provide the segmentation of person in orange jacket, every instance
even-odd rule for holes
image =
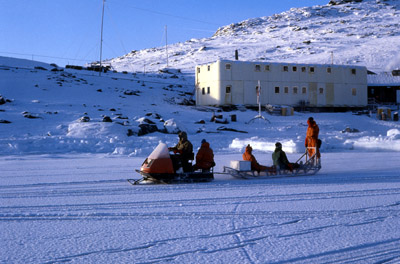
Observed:
[[[245,149],[245,153],[243,153],[243,160],[252,162],[251,163],[251,170],[254,170],[260,173],[260,171],[264,171],[272,169],[270,167],[264,166],[259,164],[256,159],[252,153],[252,147],[248,144]]]
[[[313,117],[309,117],[307,121],[308,126],[306,134],[305,145],[306,149],[308,147],[314,147],[315,149],[312,148],[308,149],[307,149],[309,157],[312,157],[316,152],[319,133],[319,128],[315,121],[314,121]]]
[[[213,150],[210,147],[210,145],[204,138],[201,142],[201,146],[196,156],[196,163],[193,168],[194,168],[194,170],[200,169],[204,170],[208,170],[213,167],[215,166]]]

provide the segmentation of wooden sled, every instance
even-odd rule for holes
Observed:
[[[274,178],[287,177],[302,176],[315,175],[321,168],[321,160],[316,157],[316,151],[313,156],[309,157],[307,150],[296,162],[299,166],[291,171],[289,170],[282,170],[274,166],[268,170],[259,172],[250,170],[238,170],[230,167],[224,166],[223,169],[223,174],[228,174],[233,177],[242,179],[267,178]],[[316,149],[314,147],[306,149]]]

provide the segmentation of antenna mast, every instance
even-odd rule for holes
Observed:
[[[262,117],[261,110],[261,87],[260,80],[258,80],[258,86],[256,88],[257,99],[257,103],[259,108],[259,112],[258,115],[253,118],[248,122],[245,124],[249,124],[253,122],[257,119],[261,119],[269,123],[271,123],[270,121],[263,116]]]
[[[166,40],[165,38],[166,44],[166,54],[167,64],[167,68],[169,67],[169,63],[168,58],[169,60],[168,53],[168,43],[167,39],[168,41],[167,36],[167,25],[165,25],[165,32]]]
[[[101,32],[100,49],[100,63],[99,76],[101,76],[102,68],[102,51],[103,35],[103,28],[104,14],[104,10],[105,0],[103,0],[102,15],[101,28]]]

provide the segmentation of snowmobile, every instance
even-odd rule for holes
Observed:
[[[231,167],[224,166],[223,171],[224,174],[228,174],[236,178],[246,179],[263,178],[274,178],[287,177],[300,176],[313,175],[317,173],[321,168],[321,159],[316,156],[316,147],[309,147],[303,155],[295,162],[296,166],[291,170],[286,169],[282,169],[272,166],[269,170],[258,172],[250,169],[250,161],[231,161]],[[308,149],[314,149],[314,154],[311,156],[308,155]]]
[[[159,144],[150,155],[146,158],[141,167],[140,170],[135,170],[143,177],[137,180],[133,179],[128,179],[128,182],[134,185],[141,184],[162,183],[160,184],[181,183],[204,182],[212,181],[214,179],[213,170],[205,170],[193,171],[191,162],[188,167],[189,167],[189,171],[183,171],[182,164],[175,165],[176,168],[174,169],[173,161],[169,152],[167,145],[164,143],[159,143]]]

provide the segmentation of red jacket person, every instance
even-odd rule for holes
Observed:
[[[319,128],[318,126],[312,117],[310,117],[307,122],[308,124],[307,133],[306,131],[305,147],[315,147],[312,149],[308,149],[308,153],[309,157],[312,157],[316,152],[317,144],[319,133]]]
[[[215,166],[213,150],[210,147],[210,145],[204,138],[201,142],[202,144],[196,156],[196,164],[194,165],[194,169],[196,170],[198,169],[202,169],[209,170],[210,168]]]

